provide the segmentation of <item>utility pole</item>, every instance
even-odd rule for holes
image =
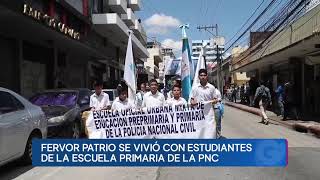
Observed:
[[[220,82],[221,70],[221,63],[222,65],[221,61],[219,49],[219,45],[217,43],[216,48],[216,53],[217,69],[217,87],[220,91],[221,92],[222,92],[221,81]],[[216,24],[217,25],[205,26],[198,26],[197,28],[199,31],[204,30],[210,33],[213,37],[214,39],[214,37],[218,37],[218,25]],[[205,59],[205,66],[206,64],[206,57]],[[214,31],[215,29],[215,33],[214,35]],[[204,55],[205,57],[205,54]]]

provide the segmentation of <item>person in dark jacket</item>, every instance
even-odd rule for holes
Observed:
[[[284,87],[282,82],[280,79],[279,84],[275,92],[277,96],[278,111],[278,115],[281,115],[283,118],[284,114]]]
[[[250,78],[249,83],[249,88],[250,86],[249,92],[250,106],[254,106],[255,102],[254,101],[254,97],[256,90],[259,86],[259,85],[255,77],[251,77],[253,78]]]
[[[291,111],[293,116],[296,121],[298,118],[296,104],[295,95],[293,87],[293,84],[291,82],[287,82],[284,86],[284,113],[283,120],[286,120],[290,113]]]
[[[271,102],[271,98],[270,89],[266,86],[265,82],[261,82],[259,87],[257,89],[255,93],[254,100],[255,103],[257,99],[258,103],[259,101],[259,105],[261,112],[261,114],[262,118],[261,123],[263,123],[267,125],[269,124],[269,120],[266,113],[266,109]]]

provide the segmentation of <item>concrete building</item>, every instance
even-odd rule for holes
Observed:
[[[159,82],[159,74],[160,70],[159,67],[159,63],[163,62],[162,47],[156,42],[148,42],[147,45],[147,50],[149,54],[149,58],[148,58],[146,63],[144,63],[145,67],[145,68],[148,72],[148,80],[155,79],[157,79]]]
[[[171,58],[175,59],[176,57],[174,53],[172,48],[162,48],[162,55],[165,56],[169,56]]]
[[[0,51],[2,72],[0,70],[0,86],[11,89],[27,97],[31,96],[35,92],[50,88],[65,87],[71,88],[76,87],[85,87],[92,88],[92,82],[98,78],[103,79],[107,88],[114,88],[117,82],[123,74],[124,61],[128,37],[128,30],[131,29],[135,32],[132,37],[134,54],[136,62],[140,62],[148,56],[145,33],[139,21],[135,17],[134,12],[139,10],[141,6],[140,0],[117,0],[101,1],[95,0],[91,1],[87,0],[39,0],[27,1],[11,0],[11,1],[0,1]]]
[[[294,85],[294,100],[299,108],[299,113],[315,117],[320,117],[320,69],[320,56],[319,50],[320,46],[319,42],[320,38],[319,34],[320,30],[320,13],[320,6],[317,5],[298,18],[291,24],[280,31],[275,33],[270,37],[270,41],[264,42],[264,44],[258,43],[248,49],[232,60],[232,72],[247,72],[248,77],[255,77],[260,80],[269,81],[269,85],[272,90],[275,90],[281,80],[285,82],[291,81]]]
[[[244,84],[250,80],[250,77],[248,77],[246,72],[232,72],[231,75],[231,84],[233,84],[239,86],[243,85]],[[231,54],[231,59],[236,58],[242,54],[240,53],[242,53],[248,49],[248,47],[244,47],[238,46],[234,48],[233,47]]]
[[[162,51],[163,61],[159,63],[159,81],[160,83],[164,83],[165,76],[164,72],[165,70],[165,66],[169,63],[167,62],[171,59],[176,59],[176,57],[171,48],[163,48]]]
[[[198,59],[200,54],[201,48],[205,46],[205,53],[206,61],[209,62],[215,62],[216,60],[217,51],[217,47],[210,44],[210,40],[192,40],[192,58],[196,60]],[[219,53],[224,53],[224,46],[219,46]]]

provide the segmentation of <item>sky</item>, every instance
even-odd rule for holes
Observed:
[[[199,31],[196,26],[213,25],[218,24],[218,34],[226,39],[226,43],[234,35],[251,15],[259,5],[263,1],[263,3],[260,9],[257,13],[262,11],[262,9],[271,1],[267,0],[261,0],[142,0],[142,9],[136,14],[142,21],[148,37],[148,42],[153,38],[162,43],[163,47],[174,48],[175,52],[181,49],[181,30],[179,29],[179,25],[184,24],[189,24],[191,28],[187,29],[187,33],[189,40],[208,39],[212,37],[212,35],[204,30]]]

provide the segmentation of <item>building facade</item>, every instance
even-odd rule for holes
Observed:
[[[194,59],[198,59],[200,54],[201,48],[204,47],[204,54],[207,62],[215,62],[217,59],[217,46],[214,46],[211,42],[210,44],[210,40],[192,40],[192,58]],[[220,54],[224,53],[224,46],[218,46],[218,51]]]
[[[270,89],[274,91],[281,82],[290,82],[293,84],[294,94],[294,100],[299,109],[299,114],[315,117],[320,117],[320,72],[319,39],[320,25],[319,21],[320,17],[320,6],[317,5],[298,18],[293,23],[271,36],[269,41],[263,44],[257,43],[257,45],[252,46],[237,57],[233,58],[232,63],[232,72],[247,72],[248,77],[254,77],[259,80],[267,81]]]
[[[146,63],[145,64],[145,69],[149,72],[148,76],[148,80],[155,79],[157,79],[159,83],[159,75],[160,71],[159,64],[163,62],[163,59],[162,48],[158,43],[154,41],[155,42],[148,42],[147,45],[147,49],[149,54],[149,58],[148,58]]]
[[[39,91],[52,88],[65,87],[69,88],[84,87],[92,88],[93,81],[97,79],[103,79],[107,88],[114,88],[115,84],[114,82],[119,80],[123,74],[123,68],[129,29],[134,30],[133,41],[133,47],[136,63],[149,56],[146,47],[146,38],[145,33],[140,23],[137,19],[133,19],[135,11],[139,10],[141,1],[120,0],[116,1],[76,0],[9,0],[11,1],[0,1],[0,23],[2,24],[0,30],[0,54],[2,58],[1,65],[3,69],[0,73],[0,86],[13,90],[27,97]]]
[[[159,81],[160,83],[164,83],[165,77],[165,71],[164,73],[166,66],[167,64],[168,66],[168,62],[172,59],[176,59],[176,57],[174,53],[173,54],[173,49],[169,48],[163,48],[162,50],[163,62],[159,63]]]

